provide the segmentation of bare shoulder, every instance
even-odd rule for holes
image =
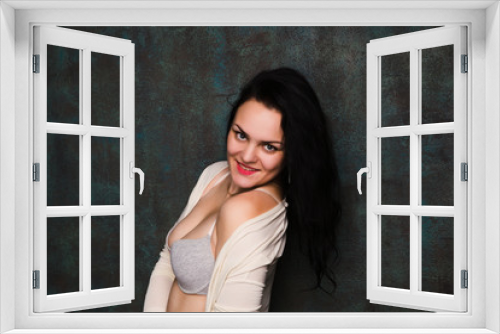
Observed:
[[[226,202],[221,207],[219,215],[218,228],[233,230],[240,226],[241,224],[266,212],[278,205],[277,201],[281,196],[276,190],[271,187],[264,187],[266,188],[256,189],[236,195],[226,200]]]
[[[261,191],[255,188],[254,190],[242,193],[232,197],[227,200],[222,207],[221,210],[224,210],[224,213],[231,214],[236,214],[242,216],[247,219],[250,219],[257,215],[258,215],[267,211],[273,207],[278,204],[274,198],[268,193],[271,191]]]
[[[277,191],[271,187],[265,187],[261,191],[256,189],[236,195],[226,200],[220,210],[216,227],[217,242],[216,251],[216,256],[223,245],[229,238],[233,234],[235,230],[245,222],[258,216],[272,209],[276,206],[279,205],[274,197],[278,199],[280,198],[279,190]]]

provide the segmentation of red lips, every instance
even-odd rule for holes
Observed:
[[[237,168],[239,173],[243,175],[248,176],[253,174],[259,170],[250,167],[242,163],[237,162]]]

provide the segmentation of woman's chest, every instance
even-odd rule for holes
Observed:
[[[193,208],[170,232],[167,240],[169,247],[178,240],[183,239],[198,239],[207,236],[212,229],[218,217],[221,208],[226,199],[226,192],[221,191],[225,189],[218,189],[214,188],[200,199]]]

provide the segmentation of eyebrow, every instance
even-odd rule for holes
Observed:
[[[268,144],[277,144],[284,145],[284,143],[280,141],[262,141],[263,143]],[[237,127],[239,131],[245,134],[246,135],[248,135],[240,126],[234,123],[233,125]]]

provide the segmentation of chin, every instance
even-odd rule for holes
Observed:
[[[247,189],[255,187],[256,183],[252,181],[248,180],[248,178],[244,176],[238,174],[237,170],[234,174],[232,173],[231,172],[232,179],[235,185],[243,189]]]

